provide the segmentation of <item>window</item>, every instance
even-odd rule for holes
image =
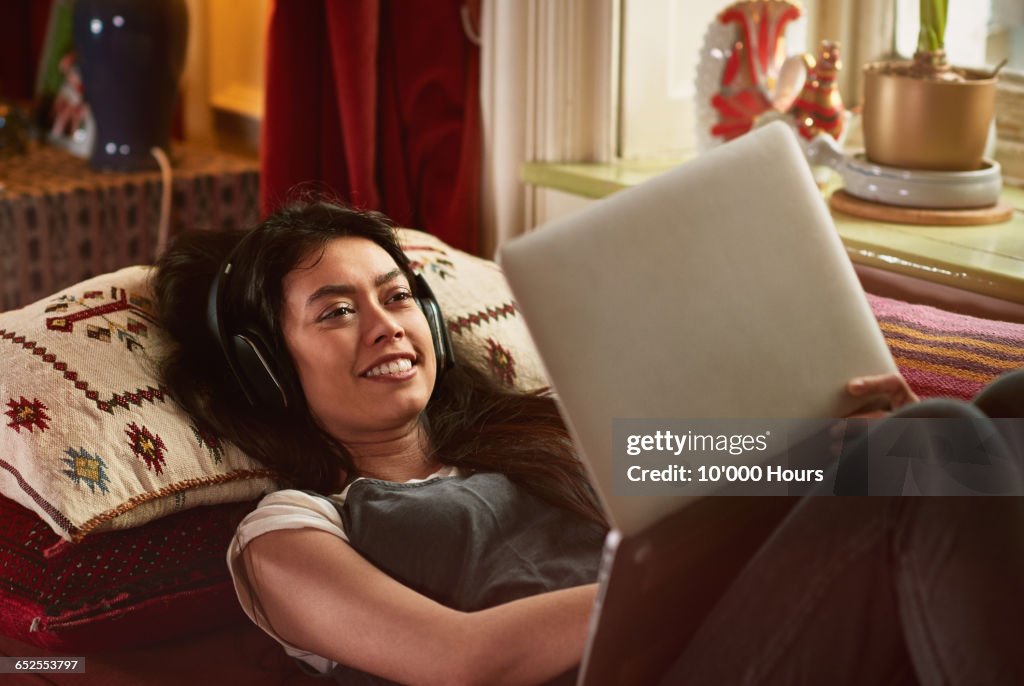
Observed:
[[[718,0],[621,0],[621,55],[619,95],[618,157],[625,160],[675,158],[694,153],[698,144],[695,138],[697,111],[694,101],[694,81],[707,27],[730,2]],[[842,68],[840,84],[845,103],[855,103],[859,96],[860,69],[863,64],[895,52],[909,58],[916,48],[919,0],[801,0],[802,18],[790,24],[786,33],[785,53],[813,52],[820,38],[840,41]],[[1024,3],[1019,0],[950,0],[946,41],[948,60],[957,66],[991,67],[1007,57],[1011,68],[1024,70]]]

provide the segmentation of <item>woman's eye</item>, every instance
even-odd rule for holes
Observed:
[[[388,302],[399,302],[412,299],[412,294],[408,291],[401,291],[396,293],[389,298]]]
[[[354,313],[353,309],[347,305],[340,305],[340,306],[330,309],[321,316],[320,320],[322,321],[330,319],[333,319],[349,315]]]

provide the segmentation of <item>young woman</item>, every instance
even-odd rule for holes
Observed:
[[[163,375],[176,400],[194,417],[279,473],[288,488],[265,497],[240,526],[227,557],[241,603],[249,616],[300,661],[345,683],[378,678],[408,683],[536,683],[558,678],[570,684],[582,652],[606,526],[551,397],[508,394],[468,368],[451,364],[442,324],[429,324],[430,294],[413,273],[383,216],[320,201],[289,205],[245,235],[204,232],[182,234],[158,265],[155,284],[160,316],[177,346],[163,365]],[[875,377],[851,381],[852,395],[887,395],[895,407],[916,400],[900,377]]]

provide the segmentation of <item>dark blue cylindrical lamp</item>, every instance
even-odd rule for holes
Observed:
[[[156,168],[157,164],[150,151],[153,146],[168,150],[172,119],[179,81],[184,65],[188,34],[188,14],[185,0],[75,0],[73,31],[86,99],[96,121],[96,135],[90,161],[92,168],[122,171]]]

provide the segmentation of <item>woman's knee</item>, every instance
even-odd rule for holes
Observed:
[[[1024,418],[1024,368],[1004,374],[984,388],[975,398],[973,404],[988,416],[994,418]]]
[[[835,493],[845,495],[1004,495],[1024,492],[1024,474],[1018,457],[991,419],[971,404],[953,400],[933,399],[902,408],[885,419],[872,423],[841,455],[836,475]]]

